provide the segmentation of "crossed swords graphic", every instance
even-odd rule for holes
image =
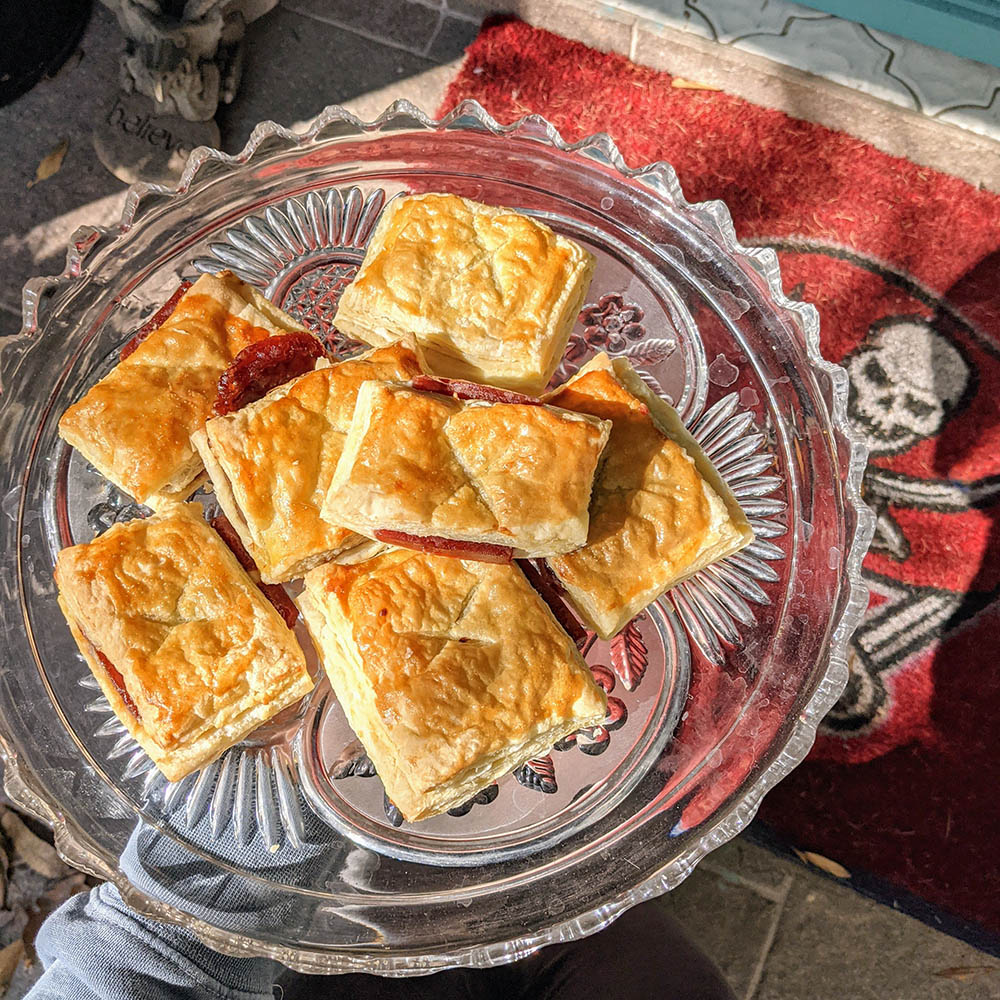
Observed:
[[[855,670],[844,698],[827,718],[827,725],[842,731],[857,730],[871,723],[886,698],[880,676],[888,669],[920,651],[946,631],[968,620],[996,599],[997,593],[964,594],[944,589],[900,583],[890,577],[865,570],[865,578],[873,592],[885,598],[885,603],[871,610],[853,640],[854,654],[863,662],[864,675]],[[911,552],[908,540],[889,509],[890,504],[945,513],[956,513],[1000,505],[1000,475],[967,482],[951,480],[927,480],[869,465],[865,480],[865,499],[876,513],[877,523],[871,551],[881,552],[903,562]]]

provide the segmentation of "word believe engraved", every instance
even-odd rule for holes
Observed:
[[[161,118],[152,114],[131,111],[127,106],[123,95],[119,95],[107,114],[106,121],[109,126],[119,129],[123,134],[170,152],[177,152],[184,156],[190,153],[192,147],[186,142],[184,137],[177,135],[175,131],[156,124]]]

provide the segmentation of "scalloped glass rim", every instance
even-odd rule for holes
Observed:
[[[804,759],[814,741],[817,726],[843,691],[848,678],[846,647],[867,605],[868,591],[861,578],[861,564],[873,533],[874,516],[861,500],[860,488],[868,450],[850,432],[846,417],[847,383],[845,370],[823,359],[819,349],[819,318],[814,306],[789,300],[782,291],[777,255],[769,248],[745,248],[737,241],[729,210],[719,201],[690,204],[683,196],[674,169],[664,161],[630,169],[612,139],[602,132],[568,144],[542,116],[530,115],[510,125],[499,125],[477,102],[464,101],[440,120],[433,120],[407,101],[397,101],[370,124],[338,106],[327,107],[302,134],[268,121],[257,125],[241,153],[231,155],[202,146],[192,153],[176,188],[142,183],[131,186],[117,227],[82,227],[73,234],[62,274],[33,278],[26,283],[22,296],[23,329],[1,345],[0,384],[38,329],[47,294],[80,278],[85,260],[101,244],[111,244],[123,238],[148,211],[217,169],[248,163],[261,147],[303,148],[339,136],[381,132],[400,127],[432,129],[472,129],[537,141],[597,162],[649,188],[676,207],[690,211],[706,234],[735,257],[742,258],[764,281],[773,305],[790,317],[802,337],[812,369],[826,377],[820,381],[835,433],[835,450],[849,454],[843,482],[845,507],[856,522],[851,544],[841,557],[847,586],[841,590],[829,647],[827,668],[797,720],[784,747],[731,808],[716,818],[690,847],[644,881],[592,911],[519,938],[427,957],[403,953],[374,957],[278,946],[215,928],[139,891],[95,850],[87,834],[64,815],[58,804],[25,780],[7,732],[0,725],[0,748],[5,764],[5,789],[14,802],[53,825],[58,852],[71,864],[114,883],[130,906],[149,916],[189,927],[209,946],[232,955],[264,955],[306,972],[363,971],[392,975],[418,974],[459,965],[485,967],[513,960],[551,942],[576,939],[602,929],[631,906],[678,886],[705,855],[737,834],[751,821],[765,793]]]

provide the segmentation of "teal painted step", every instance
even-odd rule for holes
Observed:
[[[964,57],[1000,67],[1000,0],[806,0],[807,6],[957,54]]]

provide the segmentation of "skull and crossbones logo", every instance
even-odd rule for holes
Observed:
[[[888,321],[872,327],[865,344],[845,361],[850,381],[849,416],[855,430],[866,439],[872,455],[889,455],[904,452],[920,441],[936,435],[964,398],[970,383],[970,367],[956,347],[927,321],[918,317],[891,317]]]
[[[854,430],[866,441],[873,457],[899,455],[940,432],[952,416],[966,405],[975,390],[976,373],[963,353],[928,321],[918,316],[892,316],[872,325],[864,342],[843,361],[849,377],[848,415]],[[869,583],[887,600],[870,614],[853,639],[850,661],[851,674],[847,690],[826,721],[839,731],[854,731],[884,713],[888,695],[880,676],[896,662],[899,636],[932,636],[961,603],[961,595],[898,584],[886,577],[869,577]],[[871,549],[902,563],[910,556],[910,543],[891,509],[916,506],[945,511],[966,510],[969,498],[948,480],[916,477],[873,462],[865,474],[864,497],[876,514],[876,530]]]
[[[922,441],[938,434],[953,414],[965,404],[974,388],[973,369],[958,348],[929,322],[918,316],[892,316],[872,326],[864,343],[843,362],[850,378],[848,416],[855,431],[867,442],[872,458],[901,454]],[[872,551],[882,552],[901,562],[911,553],[909,543],[889,509],[889,504],[911,506],[918,489],[921,506],[938,501],[947,507],[954,502],[949,484],[902,475],[877,465],[869,465],[865,480],[865,498],[875,511],[877,519]]]

